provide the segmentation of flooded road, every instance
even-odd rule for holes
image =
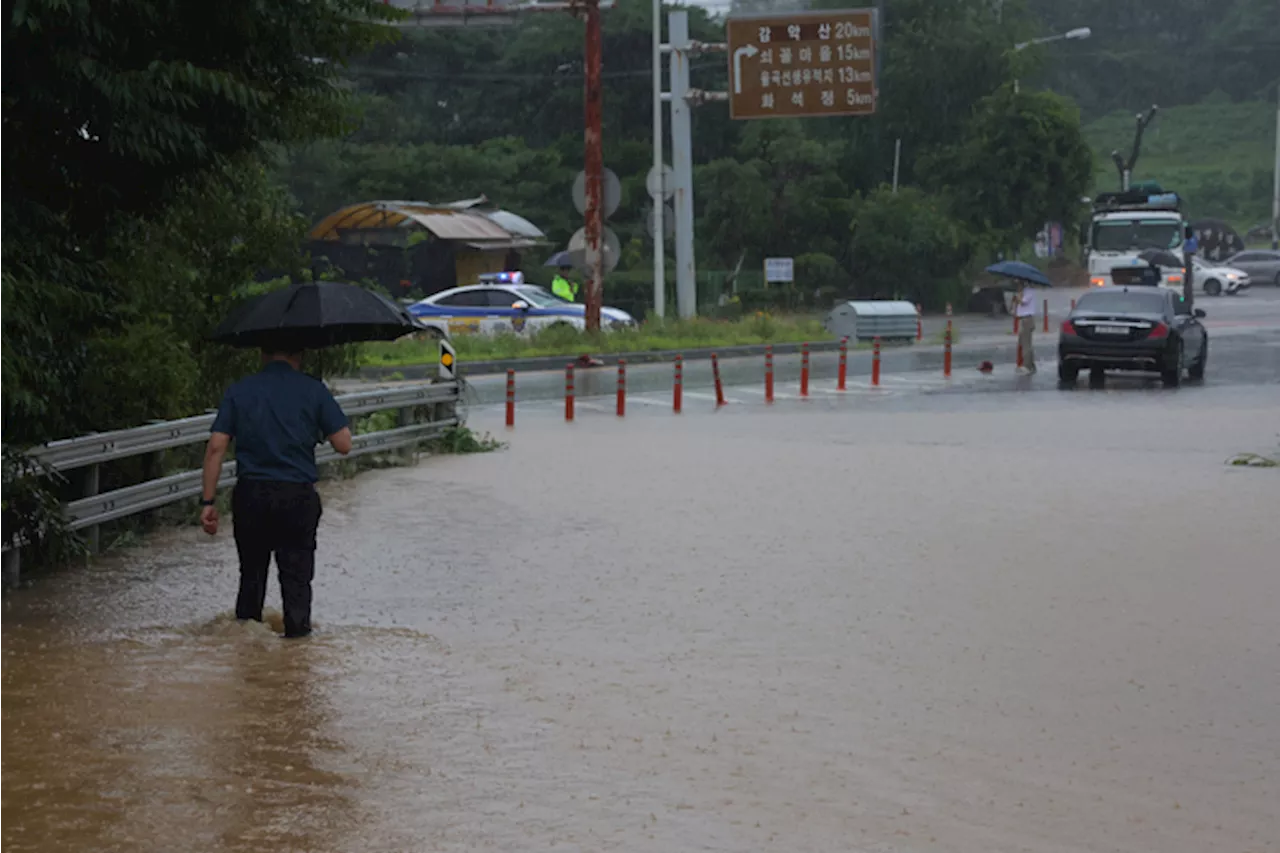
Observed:
[[[523,417],[502,453],[435,459],[326,486],[313,638],[295,643],[230,619],[235,570],[232,540],[184,529],[9,595],[3,619],[3,830],[5,851],[404,851],[411,850],[722,851],[1264,851],[1280,849],[1280,592],[1277,472],[1223,466],[1235,451],[1275,451],[1280,422],[1278,383],[1158,389],[1119,382],[1104,392],[900,396],[869,406],[742,406],[675,417],[654,407],[562,424],[553,409]],[[496,428],[496,411],[477,411],[477,426]]]

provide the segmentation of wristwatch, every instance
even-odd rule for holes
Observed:
[[[215,505],[216,501],[215,499],[201,499],[201,507],[211,507]]]

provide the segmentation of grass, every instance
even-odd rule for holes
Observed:
[[[688,320],[652,320],[637,328],[591,335],[568,327],[548,329],[528,337],[505,334],[491,336],[459,335],[452,338],[460,359],[473,361],[532,357],[690,349],[772,343],[795,343],[830,340],[831,336],[815,316],[775,316],[760,314],[753,317],[730,321],[699,318]],[[363,366],[397,366],[435,362],[438,351],[436,340],[424,338],[364,345],[359,362]]]
[[[1243,236],[1248,229],[1269,220],[1275,138],[1275,102],[1251,101],[1232,103],[1225,99],[1209,99],[1198,104],[1161,109],[1146,131],[1133,181],[1156,180],[1166,189],[1176,191],[1188,201],[1191,219],[1220,218],[1228,221]],[[1119,180],[1109,152],[1119,149],[1127,158],[1132,142],[1135,124],[1133,112],[1117,112],[1084,125],[1083,132],[1095,153],[1095,190],[1118,190]]]

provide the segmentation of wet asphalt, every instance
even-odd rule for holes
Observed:
[[[230,618],[236,563],[230,539],[181,528],[35,582],[4,600],[3,832],[5,850],[240,851],[564,850],[569,851],[1269,851],[1280,845],[1280,635],[1277,630],[1280,470],[1229,467],[1233,453],[1280,453],[1280,294],[1259,291],[1233,300],[1205,300],[1212,343],[1207,380],[1170,390],[1141,377],[1059,388],[1047,353],[1036,377],[1015,377],[1006,358],[989,377],[973,369],[977,360],[1012,349],[993,326],[944,380],[927,353],[902,353],[876,389],[852,369],[850,391],[833,389],[834,361],[815,371],[810,398],[800,400],[793,373],[778,377],[778,401],[765,406],[753,363],[737,365],[724,408],[693,377],[682,416],[671,414],[667,368],[641,379],[619,420],[607,384],[566,425],[554,371],[545,397],[526,376],[513,431],[478,382],[469,422],[506,443],[497,453],[433,458],[324,485],[314,636],[296,644]]]

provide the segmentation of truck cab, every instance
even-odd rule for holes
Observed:
[[[1148,266],[1138,255],[1145,249],[1158,249],[1180,253],[1186,221],[1182,209],[1182,201],[1176,193],[1161,191],[1158,186],[1146,185],[1122,192],[1100,193],[1093,202],[1093,212],[1088,229],[1086,253],[1090,284],[1094,286],[1109,286],[1114,284],[1112,268]],[[1184,275],[1180,269],[1164,269],[1160,285],[1181,290]]]

